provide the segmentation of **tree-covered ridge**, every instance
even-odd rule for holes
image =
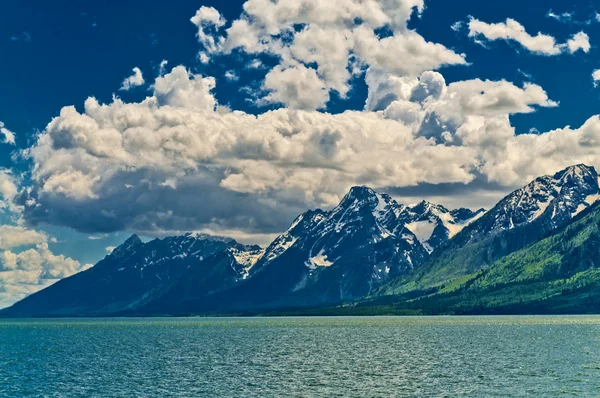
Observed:
[[[594,205],[569,224],[541,240],[501,258],[480,269],[440,283],[428,285],[414,276],[380,291],[384,296],[369,302],[368,305],[382,305],[392,312],[410,309],[426,313],[562,312],[598,312],[600,302],[600,205]],[[470,253],[483,253],[485,240],[470,247]]]

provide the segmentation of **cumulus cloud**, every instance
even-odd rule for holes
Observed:
[[[497,40],[514,41],[518,43],[523,47],[531,52],[539,55],[552,56],[567,52],[572,54],[580,50],[587,53],[590,49],[589,36],[582,31],[574,35],[564,44],[558,44],[553,36],[539,32],[535,36],[528,33],[523,25],[513,19],[509,18],[504,22],[496,23],[487,23],[474,18],[471,18],[468,24],[469,30],[469,36],[485,44],[482,40],[493,41]]]
[[[584,53],[588,53],[590,51],[591,47],[589,40],[589,36],[583,32],[579,32],[571,37],[567,42],[567,46],[568,50],[571,54],[576,52],[581,49]]]
[[[82,267],[79,262],[64,256],[53,254],[48,246],[48,242],[55,242],[55,239],[44,232],[28,227],[23,216],[23,206],[15,202],[21,192],[26,192],[31,188],[22,186],[23,181],[14,175],[10,170],[0,169],[0,210],[4,224],[0,224],[0,309],[8,306],[30,294],[35,292],[64,277],[71,275],[89,266]],[[35,206],[33,202],[26,202],[30,206]]]
[[[369,66],[374,66],[405,75],[417,75],[425,71],[447,65],[466,65],[465,57],[439,44],[429,42],[414,31],[407,29],[406,24],[413,12],[422,12],[424,5],[423,0],[360,1],[346,0],[333,3],[327,0],[283,0],[276,2],[268,0],[248,0],[244,5],[244,12],[225,29],[226,22],[216,10],[202,7],[193,21],[200,29],[198,36],[206,53],[228,54],[235,50],[240,50],[252,55],[265,54],[279,58],[279,65],[268,74],[264,84],[269,94],[261,100],[263,104],[277,102],[286,105],[298,106],[302,109],[309,105],[314,109],[321,108],[330,91],[335,91],[344,98],[350,90],[350,80]],[[290,84],[290,79],[302,76],[308,79],[305,88]],[[386,27],[391,33],[383,38],[378,31]],[[302,99],[292,100],[288,95],[296,91]],[[317,100],[307,102],[305,98],[317,92]],[[213,35],[206,35],[206,26],[211,26]]]
[[[48,243],[42,242],[32,248],[19,252],[14,252],[10,250],[4,250],[0,255],[0,309],[8,306],[32,293],[42,289],[61,279],[90,267],[91,265],[82,266],[79,262],[61,255],[55,255],[48,247]]]
[[[8,172],[3,170],[0,174],[0,195],[2,199],[0,208],[15,224],[0,224],[0,309],[8,306],[28,295],[44,288],[58,280],[90,267],[90,264],[83,266],[77,261],[62,255],[56,255],[48,248],[48,243],[56,240],[44,232],[29,228],[25,225],[22,216],[22,207],[12,202],[18,195],[17,180]]]
[[[123,82],[121,86],[120,90],[127,91],[134,87],[140,86],[144,84],[145,82],[141,71],[138,67],[134,67],[133,70],[134,74],[126,78]]]
[[[268,103],[283,104],[292,109],[302,109],[307,110],[323,108],[329,99],[329,94],[324,83],[318,76],[315,70],[298,64],[298,66],[285,69],[278,67],[271,70],[267,75],[262,87],[270,93],[262,99],[262,103]]]
[[[216,101],[211,91],[216,87],[216,80],[212,77],[203,77],[199,75],[190,74],[184,66],[177,66],[169,73],[156,79],[154,86],[154,98],[159,106],[165,105],[200,111],[212,111],[216,106]],[[146,100],[146,105],[150,102]]]
[[[197,37],[200,42],[208,52],[213,52],[217,51],[220,44],[215,38],[214,32],[225,25],[226,21],[216,9],[212,7],[202,6],[191,19],[191,22],[198,27]]]
[[[497,187],[511,187],[573,163],[587,162],[599,166],[600,144],[596,140],[597,119],[591,118],[582,128],[516,135],[509,116],[558,106],[538,84],[474,79],[447,84],[439,67],[466,64],[465,57],[442,45],[430,42],[405,25],[412,14],[424,10],[422,0],[359,1],[291,0],[248,0],[240,17],[229,24],[216,9],[202,7],[191,20],[197,27],[201,52],[209,58],[240,51],[243,59],[269,59],[270,70],[264,64],[264,79],[252,87],[260,92],[259,104],[280,104],[284,107],[255,115],[222,107],[215,98],[216,80],[177,66],[167,72],[164,68],[154,82],[151,95],[139,102],[127,103],[117,97],[105,105],[90,96],[81,111],[68,105],[51,121],[24,155],[32,162],[31,187],[14,195],[28,224],[58,224],[93,234],[126,230],[151,235],[172,234],[190,230],[245,237],[264,237],[282,231],[296,215],[309,208],[334,206],[353,184],[388,190],[438,184],[489,184]],[[477,37],[516,40],[535,52],[571,51],[568,43],[559,46],[551,36],[527,34],[522,26],[508,22],[491,28],[483,22]],[[332,91],[343,97],[349,92],[352,79],[364,75],[369,94],[362,110],[332,114],[325,112]],[[583,36],[575,36],[572,48],[585,50]]]
[[[16,247],[33,245],[47,242],[48,237],[44,233],[29,229],[22,226],[0,225],[0,250],[7,250]]]
[[[530,83],[518,88],[510,82],[473,80],[447,84],[439,72],[425,72],[416,77],[400,77],[383,71],[371,70],[366,74],[370,92],[365,111],[349,111],[334,115],[310,110],[310,104],[266,112],[257,116],[238,111],[220,111],[212,93],[215,80],[194,74],[179,66],[157,79],[153,95],[138,103],[126,103],[116,97],[111,104],[101,104],[93,98],[86,100],[83,113],[66,106],[38,138],[37,144],[25,153],[35,164],[32,176],[35,187],[19,196],[28,222],[66,225],[86,232],[105,232],[127,230],[150,233],[192,230],[229,231],[236,230],[247,235],[276,233],[307,207],[331,207],[352,185],[367,184],[375,188],[413,186],[423,183],[470,183],[479,172],[496,182],[511,184],[523,176],[522,170],[516,173],[504,159],[511,158],[510,145],[516,138],[508,119],[509,114],[533,112],[537,107],[556,107],[541,87]]]
[[[1,134],[3,138],[2,140],[3,142],[8,144],[15,145],[15,134],[11,131],[5,127],[4,123],[0,120],[0,134]]]
[[[265,67],[262,61],[258,59],[254,59],[248,63],[247,68],[250,69],[261,69]]]
[[[521,88],[507,81],[493,81],[477,79],[455,82],[447,86],[442,75],[437,72],[425,72],[416,79],[404,78],[370,69],[367,74],[367,82],[369,89],[369,96],[364,107],[368,111],[382,111],[387,118],[396,120],[412,126],[415,135],[433,139],[437,142],[460,144],[460,137],[456,134],[457,128],[467,122],[468,118],[475,116],[491,118],[499,117],[504,118],[512,114],[533,112],[538,107],[556,107],[557,103],[549,99],[547,93],[538,85],[527,83]]]
[[[7,213],[10,215],[20,215],[22,207],[15,203],[15,198],[17,197],[19,190],[18,186],[19,182],[10,169],[0,169],[0,211]]]

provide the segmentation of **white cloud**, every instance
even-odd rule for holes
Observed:
[[[16,247],[33,245],[47,242],[48,238],[44,233],[29,229],[22,226],[0,225],[0,250],[7,250]]]
[[[476,79],[456,82],[447,86],[442,75],[436,72],[425,72],[418,79],[400,78],[392,74],[387,74],[377,70],[369,70],[367,74],[367,83],[369,87],[369,96],[366,103],[366,110],[374,111],[381,110],[388,111],[398,100],[413,103],[423,103],[419,108],[420,113],[430,113],[434,112],[447,118],[455,119],[459,125],[463,121],[465,116],[471,115],[493,117],[521,113],[529,113],[535,110],[534,106],[547,107],[556,107],[557,103],[549,99],[545,91],[538,85],[526,83],[522,89],[507,81],[493,81]]]
[[[235,82],[239,81],[239,76],[234,70],[230,70],[226,72],[224,76],[228,81]]]
[[[248,0],[244,5],[244,13],[221,34],[220,30],[226,22],[214,12],[197,20],[208,21],[213,28],[213,35],[206,36],[204,29],[199,35],[206,52],[227,54],[235,49],[239,49],[251,55],[268,54],[279,58],[279,64],[273,70],[264,86],[272,86],[275,93],[261,103],[274,102],[274,98],[284,104],[292,103],[307,104],[305,98],[318,91],[319,100],[312,101],[314,109],[321,107],[326,96],[321,91],[335,91],[344,98],[350,90],[350,80],[368,66],[385,69],[398,74],[415,76],[424,71],[448,65],[466,65],[465,57],[439,44],[428,42],[415,31],[407,29],[406,23],[415,10],[419,13],[424,9],[423,0],[391,0],[383,2],[374,0],[364,1],[344,0],[333,3],[327,0],[283,0],[276,2],[268,0]],[[298,99],[293,100],[289,97],[290,89],[279,96],[280,86],[289,86],[289,81],[274,82],[276,76],[283,79],[304,74],[311,80],[307,85],[296,84],[291,90],[297,89]],[[377,31],[381,28],[390,28],[391,36],[381,38]],[[322,81],[318,85],[316,78]]]
[[[594,70],[592,74],[593,84],[594,82],[594,87],[598,87],[598,85],[600,81],[600,69],[596,69],[598,70]]]
[[[211,59],[207,53],[203,51],[202,51],[198,53],[198,59],[201,63],[206,65],[207,64],[211,61]]]
[[[324,83],[318,76],[315,70],[300,65],[298,66],[285,69],[278,67],[271,70],[266,77],[262,88],[270,92],[262,101],[265,103],[283,104],[292,109],[302,109],[307,110],[323,108],[329,99],[329,94]]]
[[[592,118],[582,128],[516,135],[509,116],[557,106],[540,86],[529,83],[519,86],[510,82],[475,79],[447,84],[438,67],[465,64],[465,57],[441,45],[429,42],[405,25],[412,13],[424,10],[422,0],[361,1],[289,0],[247,0],[243,14],[229,26],[216,10],[204,8],[194,18],[203,52],[212,58],[237,49],[249,60],[274,55],[278,61],[257,87],[261,91],[260,104],[281,104],[286,107],[255,115],[222,107],[215,98],[216,79],[192,73],[181,65],[159,73],[150,96],[140,102],[127,103],[118,98],[105,105],[90,97],[81,112],[65,106],[24,154],[32,161],[31,188],[16,195],[27,222],[64,225],[93,234],[125,230],[151,235],[192,230],[262,238],[281,231],[299,213],[309,208],[333,206],[352,185],[368,185],[374,188],[403,188],[429,184],[489,184],[497,187],[511,187],[573,163],[588,162],[595,165],[600,156],[600,140],[595,141],[600,124]],[[535,52],[569,51],[569,44],[557,45],[552,37],[541,34],[534,36],[509,21],[501,26],[480,25],[487,31],[477,36],[516,40]],[[315,110],[325,108],[333,90],[343,97],[350,88],[350,82],[366,70],[368,96],[363,110],[331,114]],[[573,37],[574,48],[583,50],[581,37]],[[376,35],[385,27],[389,35]]]
[[[18,252],[6,250],[0,254],[0,308],[4,308],[25,297],[48,286],[61,279],[90,267],[91,265],[82,266],[79,262],[61,255],[56,255],[50,251],[46,242],[38,244],[33,248]]]
[[[585,26],[590,25],[594,23],[600,22],[600,18],[598,13],[594,11],[592,15],[585,19],[577,19],[575,16],[575,11],[567,11],[560,13],[556,13],[551,9],[546,15],[547,17],[555,20],[561,23],[573,25]]]
[[[158,77],[154,85],[154,96],[160,106],[165,105],[180,107],[189,109],[210,111],[215,109],[216,101],[211,92],[215,87],[216,83],[214,78],[210,77],[205,78],[199,75],[192,75],[182,66],[177,66],[169,73],[164,76]]]
[[[289,108],[266,112],[256,116],[237,111],[220,111],[212,94],[215,80],[192,74],[180,65],[156,80],[154,95],[139,103],[125,103],[116,97],[111,104],[100,105],[94,98],[87,99],[83,114],[68,106],[52,121],[27,153],[35,165],[32,177],[36,188],[21,198],[36,204],[25,208],[27,221],[55,223],[90,232],[106,232],[125,229],[143,232],[185,230],[237,231],[241,234],[269,234],[277,232],[299,213],[309,207],[329,207],[336,203],[351,185],[364,184],[377,188],[414,186],[423,183],[470,183],[479,174],[503,184],[514,184],[527,169],[521,165],[519,173],[512,171],[510,145],[518,139],[508,120],[509,114],[533,112],[537,107],[556,107],[541,87],[530,83],[518,88],[510,82],[473,80],[447,84],[439,72],[425,72],[418,77],[402,77],[373,69],[368,71],[369,97],[365,111],[349,111],[336,115],[308,110],[318,106],[310,102],[318,98],[321,105],[327,92],[319,84],[307,103],[295,102],[299,97],[288,93],[298,81],[305,83],[311,80],[302,74],[289,79],[278,77],[275,81],[290,81],[290,87],[272,87],[275,101],[287,101]]]
[[[111,254],[114,250],[117,247],[111,246],[106,247],[105,249],[107,253],[107,254]]]
[[[254,59],[247,65],[248,69],[260,69],[264,67],[264,65],[262,61],[258,59]]]
[[[18,189],[11,171],[4,169],[0,169],[0,195],[3,200],[13,200],[18,193]]]
[[[123,82],[120,89],[125,91],[129,90],[133,87],[142,86],[145,82],[141,71],[138,67],[134,67],[133,70],[134,74],[126,78]],[[161,61],[161,63],[161,68],[163,65]]]
[[[583,32],[579,32],[571,37],[567,42],[568,51],[572,54],[578,51],[578,50],[582,50],[584,53],[588,53],[590,51],[591,47],[589,40],[589,36]]]
[[[573,12],[565,12],[558,14],[554,13],[551,8],[547,14],[547,17],[550,18],[554,19],[560,22],[571,22],[573,18]]]
[[[3,142],[8,144],[15,145],[15,134],[11,131],[6,128],[3,122],[0,121],[0,133],[3,137]]]
[[[166,67],[168,63],[168,61],[166,60],[162,60],[159,65],[159,76],[165,75],[164,74],[166,70]]]
[[[451,29],[456,32],[460,31],[464,25],[465,24],[461,21],[457,21],[451,25]]]
[[[226,21],[215,8],[211,7],[202,6],[191,19],[191,22],[198,27],[197,37],[200,42],[208,52],[216,52],[220,43],[215,40],[213,33],[220,28],[225,25]]]
[[[58,280],[92,265],[81,266],[79,262],[62,255],[56,255],[48,248],[48,242],[56,242],[55,238],[50,236],[44,232],[27,227],[23,218],[23,206],[15,203],[20,188],[16,185],[20,182],[7,170],[0,170],[0,208],[8,217],[4,218],[14,224],[0,224],[0,309],[8,306],[30,294],[39,290]],[[27,192],[31,188],[24,188],[21,192]],[[34,202],[28,202],[28,206],[35,206]]]
[[[10,169],[0,169],[0,211],[5,212],[9,212],[9,215],[19,215],[22,209],[23,208],[14,202],[19,190],[18,186],[19,182]]]
[[[490,41],[501,40],[517,42],[526,49],[536,54],[549,56],[558,55],[564,52],[574,53],[579,50],[581,50],[587,53],[590,48],[589,39],[588,35],[583,32],[579,32],[572,37],[564,44],[558,44],[553,36],[539,32],[534,36],[526,32],[525,27],[514,19],[508,18],[506,22],[494,23],[487,23],[471,17],[469,24],[469,36],[477,40],[484,39]]]

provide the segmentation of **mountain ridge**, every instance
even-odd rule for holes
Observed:
[[[332,210],[310,210],[298,216],[266,249],[255,245],[243,245],[230,238],[195,233],[144,242],[135,234],[89,270],[65,279],[1,311],[2,316],[137,315],[212,313],[271,310],[279,308],[331,306],[377,296],[392,296],[435,289],[484,269],[498,260],[534,243],[587,210],[600,196],[597,171],[592,167],[575,165],[548,176],[542,176],[508,195],[489,211],[460,208],[452,210],[423,200],[413,205],[398,204],[392,197],[364,186],[353,187]]]

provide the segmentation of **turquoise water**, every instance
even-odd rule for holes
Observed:
[[[519,397],[600,396],[600,317],[436,317],[263,318],[109,319],[51,320],[0,320],[0,396],[96,397],[385,397]]]

